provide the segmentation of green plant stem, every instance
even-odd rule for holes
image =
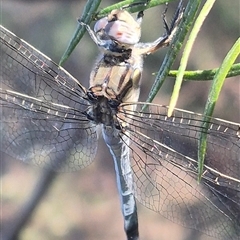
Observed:
[[[185,82],[187,80],[192,81],[204,81],[213,80],[214,76],[219,69],[220,68],[214,68],[216,69],[206,70],[187,71],[184,71],[184,73],[183,78]],[[235,63],[237,64],[233,64],[226,77],[227,78],[228,78],[240,75],[240,63]],[[169,77],[173,77],[174,78],[177,76],[178,70],[171,70],[168,74]]]
[[[223,61],[221,66],[216,73],[213,80],[209,93],[207,101],[204,112],[204,115],[202,127],[202,131],[200,134],[200,136],[198,144],[198,182],[199,180],[200,182],[203,171],[205,154],[206,154],[207,144],[207,135],[210,123],[209,120],[212,115],[214,108],[225,80],[228,72],[238,56],[240,55],[240,38],[238,38],[238,39],[230,50],[227,55]]]
[[[156,6],[174,1],[177,1],[175,0],[152,0],[148,2],[143,0],[142,1],[136,0],[124,0],[126,1],[121,1],[117,3],[103,9],[97,13],[95,19],[99,19],[106,16],[107,15],[113,10],[116,9],[126,8],[128,11],[132,13],[142,11]],[[132,4],[134,5],[132,6],[131,6]],[[134,4],[135,3],[135,6]]]
[[[201,0],[189,0],[189,1],[184,12],[183,19],[183,20],[179,27],[179,32],[178,30],[165,57],[158,72],[146,102],[152,102],[152,101],[156,95],[163,84],[174,61],[181,47],[190,27],[191,27],[197,13]]]
[[[180,89],[182,84],[184,72],[187,66],[188,60],[194,43],[202,25],[205,19],[209,13],[215,1],[216,0],[208,0],[204,5],[196,21],[190,34],[183,53],[178,71],[177,76],[172,94],[169,105],[168,113],[168,117],[170,117],[176,105],[179,95]]]
[[[68,46],[66,50],[62,56],[59,63],[60,66],[66,61],[81,39],[86,31],[86,28],[81,25],[78,24],[78,26]],[[83,11],[83,13],[79,21],[81,21],[87,24],[90,24],[100,4],[101,0],[88,0]]]

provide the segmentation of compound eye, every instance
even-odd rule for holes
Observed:
[[[121,10],[113,10],[108,16],[101,19],[97,21],[94,27],[94,32],[98,34],[99,38],[104,39],[108,39],[115,40],[119,43],[124,44],[133,45],[139,42],[139,41],[141,34],[140,24],[136,21],[134,19],[128,12]]]
[[[104,29],[105,29],[106,25],[108,24],[108,20],[107,17],[105,17],[101,19],[96,22],[94,26],[94,32],[96,33]]]
[[[109,36],[114,39],[118,42],[123,44],[127,44],[132,45],[137,43],[138,41],[139,43],[140,35],[140,28],[136,28],[133,26],[129,25],[129,23],[123,21],[117,20],[113,22],[109,22],[105,27],[105,33]]]

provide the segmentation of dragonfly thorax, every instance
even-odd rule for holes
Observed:
[[[88,96],[90,103],[91,101],[91,105],[85,112],[85,113],[88,119],[95,122],[97,124],[104,124],[105,126],[109,126],[119,128],[119,124],[117,118],[116,120],[116,116],[120,102],[115,99],[107,99],[106,97],[102,96],[95,96],[93,92],[88,92]]]
[[[104,59],[105,64],[108,65],[112,66],[121,64],[122,63],[126,63],[131,56],[132,50],[131,48],[128,49],[115,47],[115,48],[110,49],[110,51],[109,53],[105,53],[103,57]]]

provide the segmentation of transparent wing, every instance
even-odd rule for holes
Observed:
[[[231,123],[217,119],[212,119],[210,129],[208,129],[207,148],[203,178],[200,184],[197,183],[197,147],[198,137],[201,131],[202,116],[194,113],[181,110],[175,110],[174,115],[168,119],[167,114],[167,107],[153,104],[148,104],[146,111],[141,111],[144,104],[136,104],[137,111],[129,111],[129,104],[123,104],[122,109],[118,115],[121,120],[125,122],[123,129],[123,134],[126,134],[131,139],[132,163],[135,185],[135,195],[140,202],[147,207],[173,221],[190,228],[196,229],[212,236],[223,239],[239,239],[240,233],[240,149],[239,124]]]
[[[1,106],[0,119],[1,151],[15,158],[28,162],[33,162],[37,165],[61,171],[70,171],[85,167],[91,163],[94,158],[97,147],[97,140],[96,127],[81,113],[90,105],[85,99],[85,89],[77,80],[43,54],[1,26],[0,31],[1,72],[0,73],[0,104]]]

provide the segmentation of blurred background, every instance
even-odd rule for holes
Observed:
[[[77,172],[59,174],[47,194],[41,202],[26,227],[22,231],[19,240],[61,239],[73,240],[78,239],[96,240],[98,239],[111,240],[125,239],[119,200],[116,188],[115,175],[112,160],[104,143],[100,138],[98,152],[94,163],[87,168]],[[58,63],[77,26],[77,18],[81,15],[86,1],[63,1],[38,0],[24,1],[2,0],[0,21],[2,25],[32,45]],[[207,18],[195,43],[188,65],[188,70],[209,69],[219,67],[225,56],[239,36],[240,31],[239,27],[240,17],[239,13],[240,5],[239,1],[232,1],[218,0]],[[23,205],[30,196],[41,173],[41,169],[10,159],[1,159],[1,177],[2,227],[11,228],[12,225]],[[149,240],[190,240],[192,231],[171,222],[159,215],[139,205],[140,239]],[[64,65],[64,68],[80,81],[84,86],[88,88],[89,75],[99,50],[86,33],[83,39]],[[240,86],[239,76],[226,80],[213,116],[232,121],[240,122],[239,100]],[[184,82],[177,107],[202,113],[204,108],[210,84],[210,82]],[[142,42],[151,42],[164,33],[161,15],[166,6],[159,6],[146,11],[142,25]],[[140,100],[145,100],[154,80],[152,73],[158,72],[167,49],[163,49],[152,56],[148,56],[145,60]],[[154,102],[168,105],[174,81],[169,77]],[[174,2],[169,4],[167,16],[170,21],[178,3]],[[100,9],[110,5],[115,2],[104,0]],[[214,239],[202,234],[198,239],[207,240]],[[177,70],[179,61],[174,65]]]

